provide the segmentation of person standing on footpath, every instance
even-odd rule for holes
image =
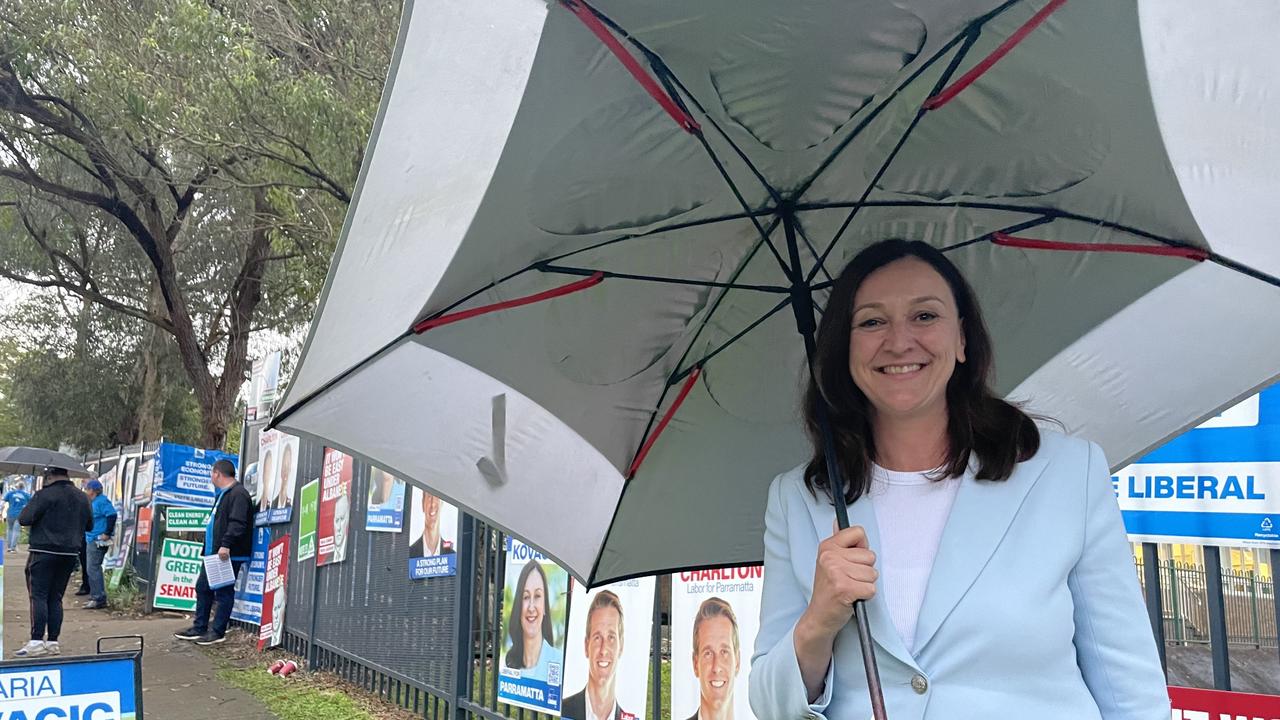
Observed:
[[[90,590],[90,600],[84,605],[84,609],[101,609],[107,607],[106,591],[103,572],[103,565],[114,531],[117,519],[117,514],[112,502],[103,495],[103,486],[99,480],[90,480],[85,485],[86,493],[91,502],[92,527],[85,535],[85,546],[87,550],[87,564],[84,568],[89,580]]]
[[[215,490],[215,502],[205,532],[204,554],[208,556],[216,553],[223,560],[231,560],[235,576],[239,574],[242,565],[249,560],[252,546],[252,528],[253,500],[247,489],[235,479],[235,467],[230,461],[223,459],[214,464],[211,477]],[[195,642],[200,645],[210,645],[223,642],[230,619],[234,597],[234,583],[215,589],[210,587],[205,569],[202,566],[196,586],[197,603],[192,627],[174,634],[176,638]],[[210,627],[210,613],[216,599],[217,609]]]
[[[66,468],[48,467],[44,469],[44,485],[20,513],[19,524],[30,528],[29,539],[30,553],[24,570],[30,599],[31,629],[30,641],[14,653],[19,657],[34,657],[60,654],[59,637],[63,620],[62,600],[86,532],[93,528],[89,498],[71,483]]]
[[[19,481],[4,495],[3,500],[7,504],[6,521],[6,550],[10,552],[16,551],[19,543],[20,535],[20,525],[18,521],[19,516],[32,497],[30,493],[26,491],[25,482]]]

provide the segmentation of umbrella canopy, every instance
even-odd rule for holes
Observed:
[[[1116,467],[1274,379],[1280,340],[1280,193],[1279,49],[1272,41],[1280,8],[1247,2],[1069,0],[823,0],[744,4],[728,0],[419,2],[407,2],[400,41],[358,188],[299,367],[272,421],[281,428],[319,438],[405,476],[536,545],[590,583],[679,568],[760,561],[764,493],[773,476],[805,459],[808,449],[796,417],[806,355],[797,331],[823,302],[831,278],[861,247],[888,236],[924,240],[944,249],[976,287],[995,339],[999,391],[1101,443]]]
[[[69,476],[85,478],[94,476],[77,459],[64,453],[46,449],[21,446],[0,447],[0,472],[30,475],[41,475],[46,467],[57,467],[66,469]]]

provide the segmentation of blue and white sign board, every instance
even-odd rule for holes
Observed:
[[[184,507],[212,507],[214,498],[214,489],[211,479],[212,466],[217,460],[226,459],[236,465],[238,456],[215,450],[207,450],[163,442],[155,457],[157,463],[152,501],[156,505],[168,505]]]
[[[242,566],[236,585],[231,618],[256,625],[261,623],[262,603],[267,561],[267,553],[271,538],[271,531],[265,527],[256,527],[254,531],[251,559]]]
[[[1280,384],[1240,403],[1113,474],[1112,479],[1131,541],[1280,548]]]
[[[139,657],[136,653],[110,653],[99,655],[52,660],[8,661],[0,663],[0,718],[7,720],[135,720],[142,718],[140,690],[141,683]]]

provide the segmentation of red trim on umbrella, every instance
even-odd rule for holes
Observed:
[[[563,4],[581,20],[621,62],[637,81],[686,132],[693,133],[700,131],[700,125],[666,93],[601,21],[591,9],[579,0],[561,0]]]
[[[992,234],[992,242],[997,245],[1027,249],[1084,252],[1106,252],[1140,254],[1174,257],[1179,257],[1200,262],[1207,260],[1210,256],[1207,251],[1196,248],[1161,245],[1140,245],[1109,243],[1077,243],[1023,238],[997,232]]]
[[[1052,0],[1008,38],[995,50],[952,84],[929,99],[923,105],[923,109],[927,111],[933,110],[946,104],[987,71],[1009,52],[1046,19],[1051,14],[1064,4],[1067,0]]]
[[[558,297],[592,287],[602,282],[605,276],[603,272],[597,272],[587,278],[556,288],[532,295],[470,309],[423,320],[415,324],[411,330],[416,334],[420,334],[430,329],[496,311],[518,307]]]
[[[651,448],[667,426],[678,409],[691,391],[702,370],[701,366],[696,366],[685,381],[678,395],[653,432],[645,442],[626,474],[628,479],[634,477]]]

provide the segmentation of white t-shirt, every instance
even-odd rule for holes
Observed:
[[[873,464],[870,496],[879,532],[880,546],[877,550],[878,589],[907,650],[914,653],[915,633],[919,613],[942,535],[961,481],[959,476],[935,482],[929,479],[930,472],[897,472]]]

